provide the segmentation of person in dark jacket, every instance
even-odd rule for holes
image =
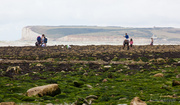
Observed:
[[[126,44],[127,46],[127,50],[129,50],[129,37],[126,32],[124,38],[125,36],[125,39],[123,45],[123,50],[125,46]]]

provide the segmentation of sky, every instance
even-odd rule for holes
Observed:
[[[110,26],[133,27],[173,27],[180,28],[180,0],[0,0],[0,41],[7,40],[20,40],[21,38],[22,28],[28,26],[46,25],[47,26],[71,25],[81,25],[94,26],[94,25],[101,26]]]

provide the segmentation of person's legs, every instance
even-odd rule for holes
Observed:
[[[125,40],[123,43],[123,50],[125,46]]]
[[[127,40],[126,44],[127,42],[127,50],[129,50],[129,41]]]

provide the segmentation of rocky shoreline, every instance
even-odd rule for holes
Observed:
[[[146,46],[135,46],[129,50],[123,49],[123,46],[104,45],[94,46],[96,45],[82,46],[73,46],[69,49],[62,45],[58,46],[51,46],[44,48],[34,47],[30,46],[24,47],[0,47],[0,78],[1,82],[0,84],[1,88],[0,93],[0,102],[16,102],[16,104],[28,103],[39,104],[48,104],[48,103],[60,105],[65,103],[70,104],[77,105],[93,103],[94,104],[122,104],[137,103],[130,101],[136,100],[145,104],[151,105],[166,104],[179,104],[180,96],[179,92],[180,78],[180,45],[168,45]],[[47,91],[47,87],[45,93],[41,91],[40,95],[34,97],[30,97],[26,94],[28,90],[34,87],[47,85],[50,84],[57,84],[56,88],[61,90],[54,95],[50,95],[51,91]],[[86,98],[91,96],[96,98]]]

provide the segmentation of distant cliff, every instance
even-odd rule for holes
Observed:
[[[151,37],[158,38],[158,40],[176,41],[180,41],[180,29],[178,28],[164,27],[144,28],[133,28],[113,27],[107,27],[89,26],[26,26],[28,27],[24,27],[22,31],[22,40],[36,40],[37,36],[41,36],[43,33],[49,40],[62,41],[99,41],[103,42],[103,41],[107,42],[122,41],[125,33],[128,33],[129,36],[134,39],[138,39],[139,41],[144,40],[149,40]]]
[[[24,27],[22,30],[22,40],[36,40],[37,36],[41,36],[42,35],[37,33],[33,31],[32,31],[31,27]]]

